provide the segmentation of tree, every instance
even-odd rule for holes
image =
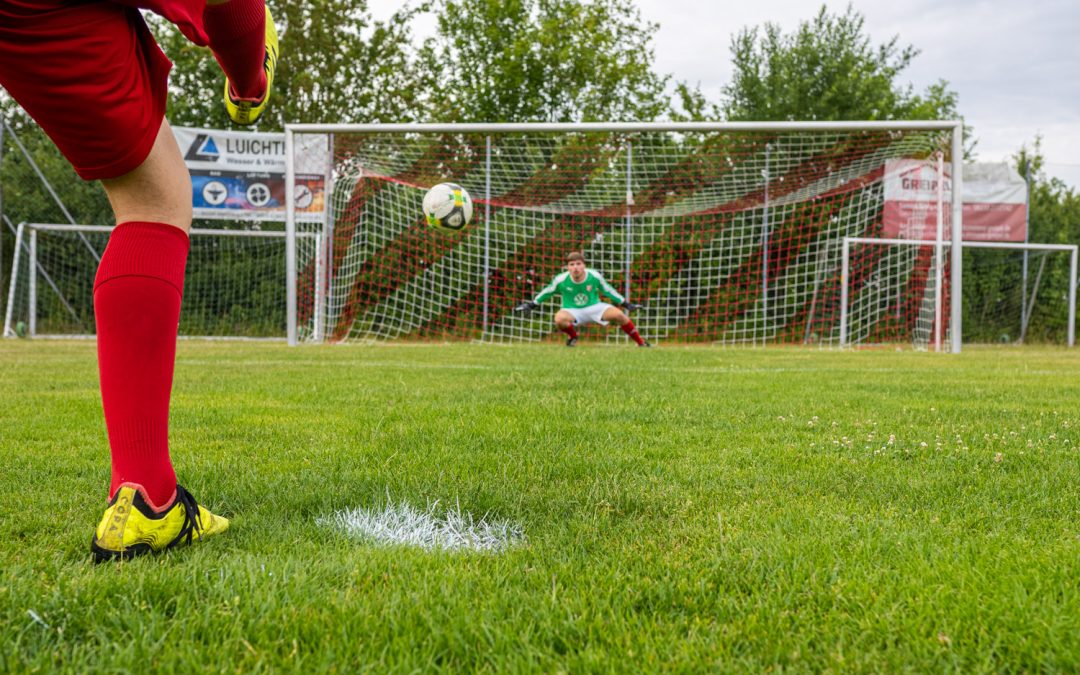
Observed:
[[[267,117],[258,124],[261,130],[280,130],[286,122],[393,122],[413,120],[422,109],[420,89],[416,86],[419,63],[412,46],[411,25],[416,14],[427,8],[405,6],[385,21],[373,20],[366,0],[313,0],[296,4],[277,0],[269,3],[281,37],[281,54]],[[224,78],[210,51],[188,42],[171,23],[151,19],[156,37],[175,65],[170,80],[169,118],[174,124],[230,128],[221,103]]]
[[[1031,148],[1023,146],[1013,158],[1017,171],[1022,175],[1031,172],[1030,217],[1030,240],[1046,243],[1057,243],[1074,244],[1080,242],[1080,194],[1061,180],[1047,175],[1044,169],[1045,161],[1042,151],[1042,138],[1037,136]]]
[[[426,0],[415,6],[406,5],[385,21],[373,20],[366,0],[315,0],[303,3],[270,3],[282,37],[282,52],[268,118],[259,125],[261,129],[280,129],[284,122],[526,121],[653,120],[668,111],[667,78],[654,74],[651,42],[658,26],[644,22],[630,0]],[[190,44],[171,23],[151,17],[152,29],[175,66],[170,81],[169,119],[176,124],[225,128],[228,123],[220,104],[223,77],[209,50]],[[417,50],[411,34],[415,17],[430,10],[437,17],[437,33]]]
[[[630,0],[442,0],[437,7],[437,35],[425,42],[423,57],[426,73],[425,90],[432,96],[426,113],[437,120],[468,122],[566,122],[606,120],[652,120],[663,114],[669,105],[664,91],[668,80],[654,72],[651,41],[658,26],[643,21]]]
[[[731,48],[735,72],[732,82],[723,89],[720,109],[729,120],[779,121],[790,120],[856,120],[955,119],[957,115],[957,96],[943,80],[931,85],[921,96],[896,81],[919,53],[913,46],[899,47],[898,36],[874,47],[864,31],[864,18],[849,5],[843,14],[830,16],[824,4],[812,20],[803,22],[792,34],[784,34],[778,25],[771,23],[742,30],[733,39]]]
[[[66,223],[68,219],[19,147],[22,146],[76,221],[82,224],[113,224],[113,215],[104,191],[98,181],[82,181],[71,166],[40,127],[9,99],[0,104],[0,114],[7,120],[0,172],[3,194],[3,213],[11,222]],[[7,225],[0,225],[0,230],[7,231]]]

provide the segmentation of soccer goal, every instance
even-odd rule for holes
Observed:
[[[284,340],[286,336],[287,310],[286,305],[285,232],[244,229],[192,229],[179,330],[180,336]],[[88,337],[96,334],[93,307],[93,280],[112,227],[59,224],[20,224],[17,229],[4,321],[4,337]],[[310,246],[301,245],[301,250],[317,250],[319,233],[303,233],[300,241],[315,240]]]
[[[886,238],[845,237],[842,244],[840,346],[904,345],[936,351],[946,350],[957,330],[951,323],[950,306],[962,310],[963,343],[1018,343],[1029,342],[1074,345],[1077,278],[1077,245],[966,241],[961,244],[965,284],[960,302],[954,302],[949,271],[952,242]],[[1022,277],[1026,255],[1032,256],[1036,272],[1031,282]]]
[[[510,310],[532,296],[562,269],[565,253],[577,249],[631,301],[645,306],[634,319],[650,340],[729,344],[840,344],[842,246],[845,237],[883,237],[883,173],[889,160],[942,158],[959,178],[961,126],[956,122],[817,123],[767,123],[370,125],[290,125],[286,127],[287,184],[306,174],[324,174],[326,167],[305,166],[291,152],[314,136],[327,137],[333,152],[324,223],[297,223],[297,200],[311,198],[301,191],[287,195],[288,250],[290,341],[396,339],[519,341],[550,339],[554,330],[546,310],[524,318]],[[429,186],[446,180],[465,186],[475,201],[474,221],[463,232],[449,235],[426,228],[420,204]],[[961,222],[960,201],[956,197],[946,206],[955,222]],[[626,338],[608,330],[591,339],[622,340]],[[318,250],[300,235],[322,234]],[[951,267],[952,287],[959,287],[960,264]]]
[[[963,306],[965,342],[1007,344],[1074,344],[1077,283],[1077,246],[1037,244],[1020,246],[1010,245],[990,245],[965,242],[963,252],[965,279]]]

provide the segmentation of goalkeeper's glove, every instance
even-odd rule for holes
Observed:
[[[538,303],[531,301],[526,301],[516,306],[514,309],[515,312],[529,313],[536,309],[539,306]]]
[[[627,311],[635,311],[641,309],[643,309],[643,305],[632,303],[628,301],[625,301],[620,304],[620,306]]]

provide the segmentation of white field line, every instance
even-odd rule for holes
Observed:
[[[312,359],[298,359],[294,360],[253,358],[249,359],[191,359],[177,358],[177,364],[192,365],[238,365],[286,366],[297,365],[310,366],[357,367],[361,368],[380,367],[409,370],[414,369],[443,370],[484,370],[503,369],[497,366],[474,364],[428,364],[400,361],[343,361]]]
[[[404,361],[350,361],[307,359],[286,360],[274,359],[189,359],[179,358],[175,361],[178,365],[231,366],[309,366],[341,368],[388,368],[406,371],[414,370],[468,370],[514,372],[526,372],[546,369],[541,367],[531,367],[519,365],[443,364],[429,364]],[[865,373],[900,373],[909,374],[913,372],[911,367],[806,366],[786,367],[701,366],[671,367],[653,365],[648,367],[649,371],[665,373],[733,374],[840,373],[852,374]],[[1053,375],[1072,376],[1063,371],[1022,369],[1018,365],[1014,371],[1006,367],[985,370],[993,373],[1008,372],[1019,376],[1028,375]],[[640,369],[640,364],[634,364],[633,369]]]
[[[361,507],[339,511],[332,515],[319,518],[316,523],[344,532],[350,537],[379,544],[412,546],[426,550],[498,552],[525,541],[524,534],[520,526],[506,521],[489,519],[486,515],[477,520],[470,513],[461,511],[460,506],[442,512],[438,511],[438,502],[433,503],[425,510],[417,510],[405,502],[397,503],[389,502],[384,507],[368,509]]]

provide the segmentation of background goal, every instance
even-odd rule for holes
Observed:
[[[940,351],[947,347],[950,316],[945,307],[952,303],[949,267],[951,243],[883,238],[844,237],[842,252],[842,270],[840,346],[903,344]],[[1074,346],[1078,247],[1074,245],[963,241],[963,260],[966,276],[962,300],[964,341],[981,343],[1008,343],[1033,342]],[[1031,255],[1036,271],[1026,289],[1021,274],[1025,252]],[[1039,328],[1037,334],[1028,334],[1034,317]]]
[[[286,307],[285,232],[250,229],[195,229],[191,230],[191,245],[187,265],[179,332],[183,336],[226,338],[286,338]],[[93,309],[93,279],[112,227],[62,224],[22,224],[17,227],[4,319],[4,336],[90,336],[96,334]],[[317,234],[301,234],[300,239],[319,239]],[[318,244],[302,247],[314,251]]]

